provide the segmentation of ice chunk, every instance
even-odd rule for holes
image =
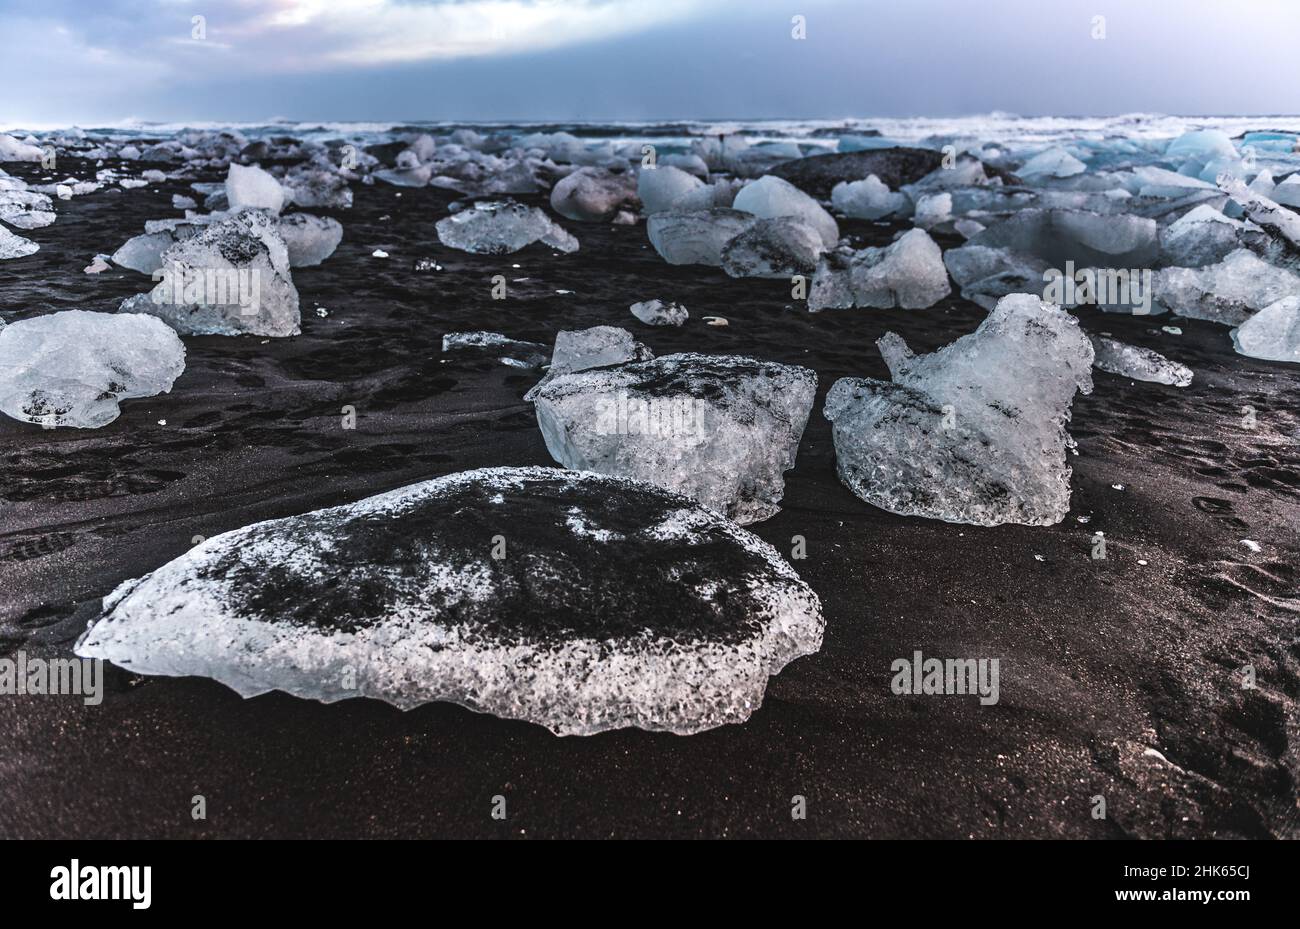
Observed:
[[[1094,349],[1094,367],[1103,371],[1142,381],[1184,387],[1191,385],[1194,373],[1187,366],[1172,361],[1158,352],[1105,337],[1091,336],[1090,340]]]
[[[913,220],[914,224],[921,229],[928,230],[941,226],[952,221],[953,198],[951,193],[947,191],[919,196],[915,204]]]
[[[1158,227],[1153,219],[1129,215],[1105,215],[1087,211],[1025,209],[973,236],[967,244],[1006,248],[1038,258],[1059,269],[1069,261],[1080,267],[1098,267],[1149,268],[1159,255]]]
[[[17,228],[27,230],[46,227],[56,220],[51,197],[35,191],[0,186],[0,220]]]
[[[0,134],[0,162],[38,162],[42,161],[44,154],[41,148],[21,141],[5,134]]]
[[[892,215],[905,216],[913,209],[910,199],[902,192],[893,192],[874,175],[868,175],[864,180],[837,183],[831,191],[832,205],[840,212],[849,217],[870,220],[876,220]]]
[[[436,228],[440,241],[447,246],[475,254],[510,254],[538,241],[562,252],[574,252],[579,246],[577,239],[550,219],[542,210],[507,200],[503,201],[480,201],[437,222]]]
[[[592,167],[580,168],[558,182],[553,189],[550,198],[551,207],[562,216],[575,221],[604,221],[610,219],[627,204],[636,204],[636,178],[628,172],[617,173],[604,169]]]
[[[300,334],[299,296],[291,277],[287,247],[278,230],[278,218],[269,213],[250,208],[207,226],[202,232],[165,251],[159,282],[152,292],[124,300],[120,311],[147,313],[158,316],[183,335],[234,335],[247,334],[277,337]]]
[[[819,650],[824,624],[817,596],[769,544],[686,498],[646,484],[549,468],[496,468],[455,474],[342,506],[253,525],[213,537],[155,572],[117,587],[74,649],[80,657],[105,659],[138,674],[213,677],[248,698],[274,689],[325,703],[364,695],[408,708],[432,701],[448,701],[501,717],[532,721],[562,735],[582,735],[629,726],[687,734],[745,720],[761,704],[768,678],[794,659]],[[493,535],[502,536],[504,557],[494,557]]]
[[[487,331],[449,332],[443,336],[442,349],[444,353],[467,350],[475,350],[493,353],[507,366],[522,368],[540,368],[548,361],[548,347],[539,343],[516,340],[500,333]]]
[[[244,166],[233,162],[229,167],[225,186],[225,190],[229,208],[232,212],[248,208],[265,209],[278,214],[283,207],[285,200],[285,192],[279,181],[258,166]]]
[[[697,191],[703,190],[707,186],[698,178],[676,167],[661,164],[654,168],[643,168],[638,176],[637,191],[647,214],[662,212],[676,208],[679,201]],[[707,208],[710,204],[698,208]]]
[[[722,250],[722,267],[727,274],[734,277],[788,278],[796,274],[810,274],[816,269],[818,258],[824,249],[822,238],[813,227],[801,219],[789,216],[770,219],[760,219],[730,240]]]
[[[1166,264],[1180,267],[1195,268],[1220,262],[1230,253],[1250,244],[1263,248],[1267,238],[1262,232],[1248,230],[1244,223],[1225,216],[1222,212],[1207,205],[1200,205],[1161,231],[1161,260]]]
[[[1256,312],[1284,297],[1300,294],[1300,276],[1264,261],[1243,248],[1231,253],[1220,263],[1199,268],[1166,268],[1155,273],[1155,300],[1179,316],[1207,320],[1233,326],[1240,325]]]
[[[1253,191],[1236,178],[1226,176],[1219,179],[1219,187],[1244,209],[1245,214],[1250,220],[1295,248],[1300,251],[1300,214],[1286,208],[1265,196]]]
[[[838,226],[833,217],[815,200],[787,181],[771,175],[765,175],[742,188],[736,195],[733,205],[734,209],[750,213],[761,218],[775,218],[785,216],[797,217],[813,227],[821,237],[826,248],[835,248],[839,238]]]
[[[887,248],[871,247],[854,253],[840,251],[823,256],[814,277],[808,300],[808,309],[814,312],[829,308],[865,307],[914,309],[932,306],[951,292],[948,276],[939,246],[922,229],[911,229]]]
[[[120,414],[119,401],[167,393],[185,368],[185,348],[174,331],[157,319],[145,315],[100,313],[74,310],[22,320],[0,329],[0,411],[16,419],[49,427],[98,428],[114,421]]]
[[[1300,175],[1293,174],[1274,186],[1272,193],[1268,196],[1277,203],[1293,208],[1300,207]]]
[[[304,169],[290,172],[285,178],[284,185],[287,191],[289,201],[303,208],[347,209],[353,206],[353,194],[345,178],[332,171]]]
[[[1300,363],[1300,296],[1292,295],[1271,303],[1231,332],[1235,350],[1245,356],[1274,361]]]
[[[539,388],[553,379],[564,374],[633,361],[644,361],[653,358],[653,353],[649,348],[638,342],[628,330],[611,326],[596,326],[581,330],[563,330],[557,333],[550,366],[546,376],[525,395],[525,400],[532,401]]]
[[[1237,152],[1230,138],[1223,132],[1216,130],[1201,130],[1186,133],[1169,143],[1165,151],[1166,160],[1176,163],[1192,161],[1202,165],[1217,159],[1231,160],[1237,158]]]
[[[831,422],[840,479],[861,499],[891,512],[987,526],[1009,523],[1052,525],[1068,512],[1070,496],[1067,450],[1073,443],[1066,430],[1075,391],[1091,392],[1092,346],[1071,314],[1031,294],[1005,296],[975,332],[929,355],[914,356],[900,337],[890,332],[878,342],[894,382],[852,378],[839,379],[828,393],[824,413]]]
[[[286,245],[290,267],[301,267],[317,265],[333,254],[342,239],[343,227],[336,219],[303,213],[294,213],[280,218],[278,230]]]
[[[375,172],[373,176],[385,182],[395,186],[416,188],[427,186],[433,175],[432,165],[422,165],[417,167],[386,169]]]
[[[1086,165],[1061,147],[1054,147],[1036,155],[1020,167],[1015,173],[1024,180],[1046,178],[1066,178],[1076,176],[1086,171]]]
[[[685,494],[743,524],[765,519],[777,513],[784,488],[783,472],[794,466],[798,445],[816,394],[816,374],[811,370],[737,356],[678,354],[643,362],[591,369],[559,376],[529,392],[550,454],[565,467],[644,480]]]
[[[178,242],[190,237],[199,231],[197,227],[189,225],[177,225],[170,228],[145,233],[131,238],[111,255],[111,260],[115,265],[151,275],[163,267],[163,254]]]
[[[1198,191],[1213,190],[1214,186],[1198,178],[1152,166],[1138,166],[1133,172],[1137,187],[1135,192],[1141,197],[1174,198],[1182,197]]]
[[[665,304],[662,300],[654,299],[649,301],[635,303],[630,308],[631,314],[647,325],[658,326],[682,326],[689,317],[688,309],[674,302]]]
[[[1043,293],[1048,265],[1038,259],[1005,249],[967,244],[944,253],[943,260],[948,271],[961,288],[962,296],[991,311],[1002,297],[1017,293]]]
[[[0,260],[25,257],[35,253],[39,251],[40,245],[30,240],[12,233],[4,227],[0,225]]]
[[[752,214],[727,208],[693,211],[673,210],[652,214],[647,221],[647,233],[651,243],[658,253],[671,265],[697,264],[721,266],[723,248],[733,238],[751,226],[756,220]]]

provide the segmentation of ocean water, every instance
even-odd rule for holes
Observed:
[[[485,134],[524,135],[537,132],[565,131],[588,142],[612,141],[653,144],[662,150],[686,149],[692,139],[740,132],[754,143],[793,141],[805,147],[805,154],[837,150],[842,137],[876,135],[890,142],[936,148],[948,144],[969,145],[975,143],[1002,146],[1011,150],[1042,149],[1053,145],[1075,143],[1099,147],[1112,140],[1154,148],[1189,131],[1216,129],[1233,138],[1251,132],[1275,132],[1300,135],[1300,115],[1230,116],[1176,116],[1138,113],[1107,117],[1030,116],[996,112],[962,117],[857,117],[833,120],[747,120],[739,119],[577,123],[438,121],[381,122],[369,121],[275,121],[250,123],[124,121],[94,126],[35,126],[0,123],[0,131],[21,136],[31,133],[39,138],[73,130],[112,141],[170,138],[186,131],[235,130],[250,140],[284,136],[316,141],[339,139],[370,145],[415,133],[445,134],[463,126]]]

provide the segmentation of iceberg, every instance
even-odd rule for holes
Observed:
[[[4,227],[0,225],[0,260],[26,257],[39,251],[40,245],[30,240],[12,233]]]
[[[661,164],[652,169],[643,167],[638,177],[637,192],[647,214],[662,212],[675,208],[684,199],[708,188],[700,178],[670,165]],[[710,202],[703,204],[693,204],[693,208],[709,208],[714,205]]]
[[[344,228],[336,219],[304,213],[293,213],[280,218],[278,230],[285,243],[291,268],[318,265],[334,253],[342,238]]]
[[[274,213],[279,213],[285,204],[285,192],[279,181],[267,172],[256,166],[245,166],[233,163],[229,166],[225,187],[229,210],[233,212],[249,208],[264,209]]]
[[[912,209],[911,201],[906,194],[892,191],[874,175],[868,175],[864,180],[849,182],[843,181],[836,184],[831,190],[831,201],[836,210],[848,217],[869,220],[878,220],[888,216],[905,217]]]
[[[552,190],[550,200],[552,209],[562,216],[575,221],[590,222],[606,221],[612,218],[627,205],[636,203],[637,180],[628,172],[617,173],[604,169],[583,166],[558,182]]]

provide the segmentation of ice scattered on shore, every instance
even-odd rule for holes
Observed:
[[[631,304],[630,313],[643,323],[653,326],[681,326],[688,320],[689,314],[686,308],[676,303],[666,303],[658,298],[653,300]]]
[[[517,340],[497,332],[483,331],[446,333],[442,340],[443,353],[471,350],[494,353],[502,363],[512,367],[529,368],[541,368],[549,358],[549,347],[539,343]]]
[[[232,163],[229,167],[225,186],[227,201],[231,212],[249,208],[268,210],[273,213],[280,213],[285,202],[285,192],[279,181],[267,172],[256,166],[246,166]]]
[[[951,292],[948,275],[939,247],[923,229],[913,229],[905,233],[893,244],[884,248],[870,247],[860,251],[838,250],[823,256],[817,268],[808,297],[808,309],[813,312],[831,308],[865,307],[918,309],[932,306]]]
[[[669,264],[678,265],[700,264],[721,267],[723,249],[731,240],[751,226],[756,220],[752,214],[729,208],[714,208],[706,210],[670,210],[652,214],[647,221],[647,233],[653,247]]]
[[[1047,526],[1059,522],[1069,509],[1071,472],[1066,453],[1073,445],[1066,428],[1075,391],[1090,392],[1094,350],[1075,319],[1064,310],[1025,293],[1003,298],[976,331],[929,355],[914,356],[900,337],[891,332],[877,342],[894,382],[854,378],[839,379],[828,393],[824,413],[831,422],[840,479],[863,500],[894,513],[989,526],[1010,523]]]
[[[1231,334],[1235,350],[1242,355],[1272,361],[1300,363],[1300,296],[1292,295],[1278,300],[1270,304],[1233,330]]]
[[[98,428],[112,422],[120,416],[119,401],[167,393],[185,368],[185,348],[173,330],[152,316],[101,313],[73,310],[22,320],[0,329],[0,410],[14,419],[50,427]]]
[[[795,217],[813,228],[821,236],[824,248],[834,248],[838,244],[839,232],[837,222],[817,201],[789,182],[768,174],[744,186],[736,195],[732,205],[735,210],[747,212],[764,219],[772,219],[780,217]]]
[[[248,698],[274,689],[325,703],[364,695],[406,708],[446,700],[501,717],[532,721],[562,735],[583,735],[629,726],[687,734],[745,720],[761,705],[768,678],[794,659],[820,649],[824,624],[819,599],[770,545],[689,499],[646,484],[549,468],[494,468],[455,474],[334,508],[252,525],[214,537],[145,577],[124,583],[104,600],[103,610],[74,647],[80,657],[105,659],[138,674],[211,677]]]
[[[31,255],[39,251],[40,246],[35,242],[13,233],[0,225],[0,260],[19,258]]]
[[[152,291],[123,301],[121,312],[147,313],[161,318],[183,335],[257,335],[283,338],[300,333],[299,295],[291,277],[287,246],[279,231],[278,217],[260,210],[250,209],[233,214],[204,228],[201,232],[173,246],[162,255],[162,278]]]
[[[1091,340],[1094,350],[1094,367],[1106,372],[1142,381],[1182,387],[1190,386],[1194,373],[1185,365],[1172,361],[1158,352],[1102,336],[1091,336]]]
[[[1232,326],[1239,326],[1260,310],[1287,296],[1300,294],[1300,276],[1288,270],[1272,265],[1243,248],[1231,253],[1221,262],[1199,268],[1165,268],[1155,273],[1155,300],[1179,316],[1206,320]]]
[[[472,253],[495,255],[514,253],[535,242],[540,242],[567,254],[578,250],[579,244],[576,238],[551,220],[542,210],[512,201],[480,201],[436,222],[436,229],[440,241],[449,247]]]
[[[530,392],[550,455],[568,468],[643,480],[685,494],[743,524],[766,519],[778,512],[784,489],[783,472],[794,466],[797,450],[816,393],[817,375],[808,369],[732,355],[704,355],[689,353],[559,375]]]
[[[278,230],[286,245],[290,267],[302,267],[318,265],[333,254],[342,239],[343,227],[336,219],[304,213],[293,213],[279,218]]]

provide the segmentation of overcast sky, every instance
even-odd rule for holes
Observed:
[[[1107,115],[1142,111],[1200,116],[1300,112],[1300,0],[429,0],[0,0],[3,58],[0,125],[102,125],[130,118],[170,121],[355,120],[596,120],[808,118],[972,114],[999,110],[1029,115]],[[794,16],[805,18],[806,39],[792,38]]]

